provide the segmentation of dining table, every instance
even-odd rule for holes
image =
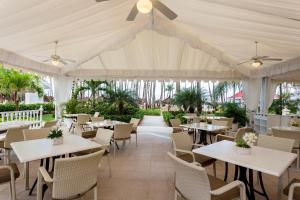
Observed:
[[[186,128],[190,130],[194,130],[194,144],[196,141],[196,134],[199,133],[200,135],[200,139],[198,143],[199,144],[203,144],[207,145],[207,134],[209,134],[210,138],[210,143],[212,143],[212,139],[211,134],[213,132],[215,132],[223,131],[229,128],[226,126],[216,125],[205,123],[199,122],[201,123],[196,123],[184,124],[180,125],[181,127]]]
[[[41,123],[39,122],[23,120],[19,120],[17,121],[13,121],[1,122],[0,125],[0,141],[4,141],[6,137],[6,133],[8,129],[12,128],[16,128],[24,126],[31,126],[37,123]]]
[[[74,153],[91,149],[100,148],[103,146],[91,140],[87,140],[77,135],[63,135],[63,143],[58,145],[54,145],[51,140],[47,138],[41,139],[23,141],[11,143],[11,146],[18,159],[21,163],[25,164],[25,168],[24,172],[25,176],[25,189],[28,190],[29,188],[29,163],[33,161],[41,160],[45,159],[46,164],[45,165],[49,171],[49,159]],[[31,189],[29,194],[30,196],[36,184],[36,180]]]
[[[127,123],[115,120],[102,120],[104,121],[91,122],[87,122],[87,125],[89,125],[96,129],[101,128],[114,129],[114,126],[117,124],[125,124]]]
[[[296,159],[297,155],[293,153],[287,152],[266,148],[255,146],[251,147],[251,155],[243,155],[238,152],[235,142],[227,141],[223,141],[217,142],[200,148],[194,149],[192,153],[203,155],[225,162],[230,163],[237,166],[235,175],[234,179],[237,179],[245,183],[248,199],[253,200],[255,199],[255,192],[263,196],[267,199],[269,199],[263,184],[262,178],[260,175],[260,183],[261,191],[255,190],[253,186],[253,171],[255,171],[263,173],[277,177],[278,181],[277,190],[277,199],[280,200],[282,197],[282,178],[284,173],[289,167]]]

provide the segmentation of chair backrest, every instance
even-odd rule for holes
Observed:
[[[104,117],[91,117],[91,121],[93,122],[97,122],[104,121]]]
[[[43,127],[46,128],[52,128],[56,126],[57,124],[57,120],[55,120],[46,122],[45,123]]]
[[[228,128],[230,128],[231,130],[234,118],[222,118],[218,120],[222,121],[226,121],[229,123],[227,124]]]
[[[77,118],[77,122],[79,125],[84,124],[87,122],[89,122],[91,116],[88,114],[79,114]]]
[[[193,123],[200,123],[202,119],[201,117],[194,117],[193,119]]]
[[[291,139],[277,137],[264,135],[259,135],[258,137],[257,146],[273,149],[287,152],[291,152],[293,148],[295,140]]]
[[[189,163],[184,161],[179,158],[178,158],[169,152],[168,153],[169,157],[172,159],[175,169],[175,188],[179,194],[180,193],[184,198],[184,199],[193,200],[207,200],[211,199],[211,195],[210,193],[211,189],[208,177],[206,171],[203,167],[199,166],[198,166],[194,163]]]
[[[82,194],[94,187],[97,183],[97,175],[99,172],[99,164],[103,155],[104,150],[82,156],[68,158],[56,159],[54,167],[53,182],[52,198],[57,199],[66,199],[77,196],[78,194]]]
[[[176,118],[177,119],[170,119],[171,126],[174,127],[178,127],[182,124],[181,123],[180,119]]]
[[[114,132],[112,130],[106,129],[98,128],[96,137],[93,140],[98,143],[105,147],[105,148],[109,148],[110,147],[110,143]]]
[[[300,145],[299,146],[300,140],[300,136],[299,131],[288,130],[284,130],[275,128],[272,128],[272,130],[273,136],[278,137],[285,138],[294,139],[295,141],[294,147],[299,147]]]
[[[51,128],[41,128],[37,129],[27,129],[23,130],[24,141],[25,140],[31,140],[47,138],[48,135],[51,130]]]
[[[241,127],[243,128],[239,128],[235,134],[235,140],[237,140],[242,139],[245,133],[254,132],[254,130],[250,127]]]
[[[130,124],[116,124],[114,127],[114,133],[113,135],[114,139],[127,139],[131,137],[132,127],[133,129],[133,124],[129,123]]]
[[[228,126],[229,122],[228,121],[218,120],[212,120],[212,125],[225,126],[229,128]]]
[[[99,114],[99,112],[95,112],[93,116],[94,117],[99,117],[100,112]]]
[[[23,127],[13,128],[8,129],[6,135],[4,143],[4,148],[11,149],[11,148],[10,144],[14,142],[24,141],[23,130],[27,129],[30,127],[28,126],[21,126]]]
[[[175,149],[180,149],[184,150],[191,151],[193,146],[193,140],[191,136],[183,132],[179,132],[177,133],[172,133],[171,136],[172,141],[174,150]],[[179,152],[175,152],[176,154]]]
[[[134,124],[133,125],[133,127],[137,127],[139,125],[140,121],[140,119],[135,118],[131,118],[130,123]]]

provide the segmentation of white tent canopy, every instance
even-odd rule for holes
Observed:
[[[153,79],[238,79],[257,78],[268,76],[273,79],[282,80],[282,73],[285,80],[300,81],[300,76],[295,76],[300,70],[300,22],[294,19],[300,19],[300,3],[295,0],[267,0],[263,1],[255,0],[226,1],[218,0],[160,0],[179,15],[173,22],[167,19],[156,10],[152,14],[146,15],[139,14],[136,20],[132,22],[127,22],[126,17],[136,0],[112,0],[98,4],[93,0],[74,0],[70,1],[56,0],[28,0],[24,1],[12,0],[2,0],[0,4],[0,62],[27,70],[48,74],[90,78],[127,78],[134,79],[138,78]],[[263,66],[257,69],[248,64],[240,65],[236,64],[254,56],[255,50],[254,41],[260,41],[259,54],[283,58],[282,63],[265,62]],[[55,40],[59,41],[58,54],[63,57],[76,60],[75,64],[64,66],[56,66],[40,62],[53,54]]]

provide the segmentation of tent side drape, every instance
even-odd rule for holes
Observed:
[[[243,80],[244,92],[245,96],[246,108],[251,111],[256,111],[258,107],[260,98],[261,90],[262,79],[249,79],[244,81]]]

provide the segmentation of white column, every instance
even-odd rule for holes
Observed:
[[[54,92],[55,108],[55,117],[56,119],[60,119],[61,117],[61,113],[63,108],[63,104],[67,102],[71,97],[72,90],[73,78],[72,77],[62,76],[57,76],[53,77],[53,88]]]

